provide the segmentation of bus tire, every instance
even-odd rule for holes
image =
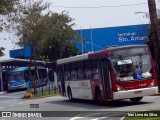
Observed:
[[[73,101],[72,93],[70,88],[68,88],[67,93],[68,91],[68,95],[69,101]]]
[[[102,103],[102,98],[100,89],[97,87],[95,91],[95,100],[96,104],[101,105]]]
[[[138,102],[144,97],[138,97],[134,98],[130,98],[131,101],[134,102]]]

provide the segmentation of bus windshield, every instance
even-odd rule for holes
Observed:
[[[23,76],[23,72],[12,72],[8,74],[8,82],[20,82],[24,79]]]
[[[125,55],[124,57],[122,56],[115,58],[111,59],[112,66],[115,73],[116,73],[117,81],[125,81],[139,79],[147,79],[152,77],[152,72],[153,74],[152,67],[150,56],[149,54],[142,54],[140,53],[137,55],[138,54],[134,55],[127,55],[127,58]]]

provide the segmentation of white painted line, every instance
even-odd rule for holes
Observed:
[[[70,119],[68,120],[74,120],[84,118],[82,117],[74,117]]]
[[[0,109],[3,109],[5,107],[0,107]]]
[[[11,102],[9,101],[3,101],[6,102]]]
[[[98,117],[100,118],[89,119],[92,120],[99,120],[107,118],[108,117]]]
[[[120,120],[124,120],[125,116],[120,119]]]

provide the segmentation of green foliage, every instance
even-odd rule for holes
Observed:
[[[25,4],[18,4],[17,7],[17,12],[13,13],[11,19],[10,18],[11,23],[10,25],[15,33],[19,38],[19,40],[16,45],[22,46],[27,43],[28,44],[34,49],[32,57],[32,59],[36,59],[39,58],[52,61],[53,62],[60,58],[66,57],[77,54],[78,50],[76,47],[75,43],[76,41],[80,41],[80,37],[79,36],[72,28],[74,26],[73,19],[69,17],[69,16],[66,12],[58,13],[54,13],[46,10],[49,9],[50,3],[46,2],[43,2],[43,0],[36,2],[32,2],[32,0],[24,1]]]
[[[3,16],[1,15],[6,15],[10,13],[15,11],[14,6],[17,2],[18,3],[19,0],[0,0],[0,15]],[[7,25],[6,24],[5,21],[3,21],[2,17],[1,19],[0,23],[1,21],[0,26],[0,32],[4,31],[3,30],[3,26]],[[0,56],[3,56],[4,55],[3,50],[4,52],[4,48],[2,47],[0,47]]]
[[[42,97],[50,95],[58,95],[58,89],[54,90],[49,90],[51,91],[47,90],[42,91],[44,92],[41,91],[35,94],[34,93],[34,97]]]
[[[15,10],[14,7],[15,4],[18,3],[19,0],[0,0],[0,14],[3,14],[4,15],[14,11]]]
[[[77,32],[72,29],[72,26],[75,24],[69,24],[73,21],[72,20],[68,15],[63,12],[61,14],[55,13],[52,14],[49,18],[52,24],[50,27],[50,29],[52,29],[51,33],[48,38],[49,39],[44,40],[40,46],[39,52],[40,52],[43,57],[44,58],[49,60],[53,62],[60,58],[69,57],[69,56],[76,55],[78,52],[78,50],[75,44],[76,42],[81,40],[79,34],[78,36]]]

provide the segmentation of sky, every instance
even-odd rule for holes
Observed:
[[[148,0],[48,0],[51,4],[50,10],[54,12],[62,13],[60,12],[65,11],[66,11],[70,17],[74,19],[74,21],[73,21],[76,25],[75,24],[74,29],[78,29],[97,28],[110,27],[123,26],[132,25],[143,24],[147,24],[149,23],[149,19],[145,18],[143,13],[135,14],[139,12],[149,13],[148,6]],[[1,59],[5,58],[9,58],[9,50],[18,48],[13,42],[17,40],[16,36],[14,36],[10,33],[4,32],[0,32],[0,47],[5,47],[5,56],[0,58]],[[158,7],[158,2],[156,2],[157,4],[157,9]]]

